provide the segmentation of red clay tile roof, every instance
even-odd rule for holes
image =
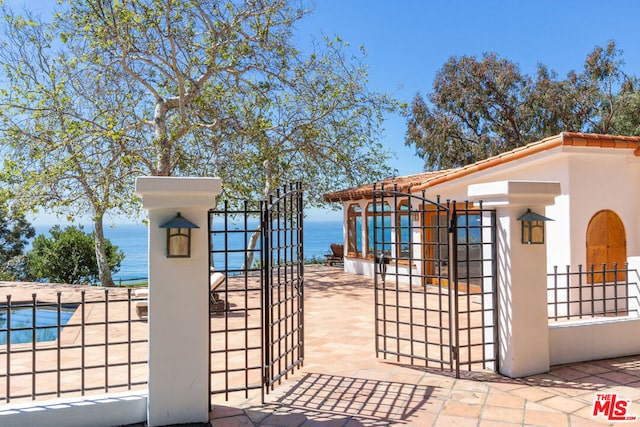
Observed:
[[[635,156],[640,156],[640,137],[634,136],[621,136],[567,132],[534,142],[507,152],[458,168],[439,171],[434,171],[402,177],[390,178],[375,183],[379,186],[383,184],[387,187],[396,184],[399,191],[406,191],[410,186],[413,191],[418,191],[460,178],[477,172],[514,161],[561,146],[633,149]],[[349,200],[355,200],[372,197],[373,183],[357,187],[324,194],[324,199],[328,202],[337,202]]]
[[[386,188],[397,186],[397,191],[407,191],[408,188],[420,185],[427,179],[441,175],[450,171],[444,170],[442,171],[435,171],[405,176],[389,178],[379,181],[375,184],[379,187],[383,184]],[[355,200],[372,197],[374,183],[371,183],[352,188],[324,194],[324,199],[329,202],[334,202],[350,200]]]

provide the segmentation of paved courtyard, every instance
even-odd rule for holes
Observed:
[[[608,422],[603,416],[593,417],[593,404],[597,394],[616,394],[619,399],[630,400],[627,415],[640,417],[640,356],[628,357],[553,367],[549,373],[518,379],[505,378],[491,371],[464,372],[459,380],[450,372],[376,358],[374,335],[374,305],[373,284],[370,279],[343,273],[340,267],[308,266],[305,271],[305,353],[304,366],[272,390],[262,405],[259,391],[252,390],[247,398],[243,393],[232,394],[227,402],[222,396],[213,396],[211,420],[212,426],[350,426],[529,426],[640,425],[639,421],[624,423]],[[29,299],[36,286],[1,283],[0,298],[10,292],[16,301]],[[106,314],[99,305],[86,313],[87,321],[98,321],[101,334],[115,338],[122,334],[117,326],[105,331],[101,323]],[[135,317],[135,309],[122,302],[109,305],[109,320]],[[38,299],[54,300],[55,290],[38,285]],[[95,376],[98,388],[104,385],[105,369],[87,375],[87,382]],[[28,376],[13,382],[12,387],[30,389],[32,379]],[[136,360],[146,360],[146,344],[132,348]],[[86,354],[87,361],[101,365],[105,347],[100,346],[100,355]],[[146,334],[146,322],[135,323],[134,333],[143,339]],[[71,328],[63,333],[64,342],[74,343],[79,339]],[[103,299],[103,290],[89,289],[87,300]],[[38,388],[53,389],[56,378],[43,378]],[[146,364],[134,369],[134,379],[145,379]],[[47,360],[37,361],[38,368],[46,368],[56,358],[44,356]],[[123,374],[111,368],[108,376],[118,383]],[[115,348],[108,358],[117,361],[121,351]],[[31,370],[30,361],[11,369]],[[77,363],[78,357],[71,355],[61,363]],[[225,316],[213,315],[212,322],[223,320]],[[109,293],[115,297],[125,290],[114,290]],[[78,287],[65,286],[66,291],[78,291]],[[237,303],[234,296],[228,298],[232,306]],[[252,320],[260,317],[252,313],[248,318]],[[259,338],[248,335],[252,343]],[[255,351],[252,356],[260,357],[260,351]],[[6,366],[6,360],[1,360],[0,366]]]
[[[602,416],[592,417],[595,395],[616,393],[619,399],[629,399],[628,414],[640,417],[640,356],[629,357],[554,367],[549,373],[520,379],[510,379],[490,371],[464,372],[459,380],[449,372],[400,364],[390,360],[377,359],[375,355],[372,280],[343,273],[339,267],[312,266],[305,269],[305,365],[272,391],[261,405],[259,393],[232,395],[229,401],[217,396],[213,398],[212,426],[391,426],[570,426],[615,425]]]

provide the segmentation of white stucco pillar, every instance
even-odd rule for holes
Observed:
[[[547,313],[547,264],[545,244],[521,244],[521,222],[517,219],[529,209],[544,216],[545,207],[554,203],[554,198],[560,194],[560,184],[556,182],[510,181],[488,183],[471,185],[467,188],[470,200],[478,201],[482,199],[484,207],[492,207],[496,209],[497,232],[498,299],[499,357],[500,373],[513,378],[547,372],[550,367],[548,322]]]
[[[149,426],[209,422],[209,305],[208,210],[215,206],[215,198],[221,191],[221,180],[216,178],[140,177],[136,181],[136,191],[149,215],[148,244],[149,294],[149,347],[148,412],[147,421]],[[158,228],[174,218],[178,214],[200,227],[191,231],[191,256],[187,258],[166,258],[167,237],[165,228]]]

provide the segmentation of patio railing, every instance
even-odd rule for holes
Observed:
[[[147,382],[147,353],[148,331],[146,321],[136,313],[136,303],[143,300],[133,296],[131,289],[95,289],[64,292],[53,292],[48,289],[25,298],[25,292],[5,296],[4,301],[0,300],[0,402],[6,403],[44,398],[70,397],[143,388]]]
[[[587,319],[605,317],[638,316],[640,292],[638,282],[638,271],[629,269],[627,263],[621,270],[615,263],[612,268],[608,268],[604,265],[598,268],[591,264],[585,271],[582,265],[578,265],[577,271],[572,271],[570,266],[566,266],[565,271],[559,271],[557,266],[553,266],[553,272],[548,274],[548,318],[553,321]]]

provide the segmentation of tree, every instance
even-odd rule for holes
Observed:
[[[568,79],[574,89],[570,94],[576,104],[576,114],[581,117],[590,132],[607,134],[608,133],[621,133],[624,129],[616,129],[614,123],[619,122],[618,116],[626,116],[633,115],[633,105],[627,102],[636,95],[637,78],[627,75],[623,70],[622,51],[617,49],[614,42],[610,41],[606,47],[597,47],[586,57],[583,73],[569,72]]]
[[[432,108],[418,94],[414,99],[408,124],[407,143],[416,145],[418,155],[424,158],[428,168],[444,168],[471,163],[485,156],[486,153],[505,151],[523,144],[527,131],[524,127],[526,120],[524,107],[526,99],[531,88],[531,80],[522,76],[516,64],[493,54],[486,54],[479,60],[474,56],[451,57],[437,74],[433,85],[434,91],[429,97]]]
[[[355,185],[393,173],[385,164],[388,155],[378,141],[383,115],[398,108],[396,100],[367,90],[363,53],[353,54],[341,40],[326,40],[305,54],[293,45],[295,25],[306,13],[287,0],[268,1],[242,0],[129,0],[118,2],[99,0],[67,0],[48,26],[31,17],[19,17],[4,9],[8,24],[1,53],[8,88],[0,93],[0,111],[4,119],[0,137],[10,151],[5,161],[5,177],[17,199],[64,213],[92,212],[103,283],[110,283],[100,244],[103,217],[110,210],[131,211],[133,174],[221,176],[224,186],[223,197],[232,202],[257,197],[287,181],[304,180],[308,204],[322,204],[321,194],[337,187]],[[27,178],[31,184],[28,188],[20,183]],[[29,170],[25,179],[19,174]]]
[[[23,214],[12,209],[5,200],[0,200],[0,280],[8,280],[27,279],[28,275],[26,271],[26,259],[24,255],[24,251],[30,239],[34,237],[35,233],[35,229],[26,219]]]
[[[21,17],[4,10],[6,24],[0,58],[4,64],[7,89],[0,89],[0,108],[1,138],[4,146],[9,149],[5,158],[3,180],[19,208],[26,209],[41,206],[72,219],[78,215],[89,215],[94,225],[95,247],[101,282],[105,286],[113,286],[104,239],[103,222],[107,210],[129,212],[135,202],[131,185],[136,172],[135,163],[129,151],[123,148],[124,140],[135,137],[135,133],[126,134],[125,129],[131,126],[129,108],[135,98],[135,90],[126,79],[117,78],[108,70],[81,59],[86,58],[86,45],[63,45],[56,38],[58,25],[38,23],[32,16]],[[132,146],[135,141],[125,141]]]
[[[377,141],[383,114],[397,108],[396,102],[384,95],[369,92],[366,87],[366,69],[361,62],[365,56],[351,56],[341,39],[327,40],[306,56],[292,44],[296,23],[306,14],[291,1],[213,0],[131,0],[118,3],[95,0],[73,1],[67,19],[74,24],[67,37],[88,42],[93,53],[90,58],[93,63],[106,65],[133,80],[144,94],[134,109],[139,129],[146,130],[145,145],[137,157],[151,175],[213,174],[221,177],[224,183],[224,197],[232,201],[259,196],[287,181],[304,180],[311,202],[321,204],[321,195],[335,185],[351,185],[392,173],[384,164],[388,156]]]
[[[50,281],[73,284],[84,284],[95,283],[99,278],[99,272],[96,255],[94,248],[94,238],[93,233],[88,234],[84,232],[82,227],[69,226],[62,230],[59,226],[55,226],[49,230],[50,238],[40,234],[33,240],[33,248],[28,255],[29,270],[32,277],[44,278]],[[104,240],[105,250],[110,271],[114,273],[118,271],[124,254],[107,239]]]
[[[438,169],[462,166],[562,131],[582,131],[600,133],[616,132],[616,125],[623,131],[634,131],[630,121],[635,117],[633,107],[635,80],[622,72],[622,61],[618,59],[620,52],[611,41],[606,48],[597,47],[587,56],[582,73],[570,72],[565,80],[559,80],[556,73],[540,63],[535,79],[521,73],[516,64],[495,54],[486,54],[480,59],[473,56],[451,57],[437,73],[428,102],[419,94],[415,96],[409,113],[406,144],[415,146],[418,155],[424,159],[426,169]]]

